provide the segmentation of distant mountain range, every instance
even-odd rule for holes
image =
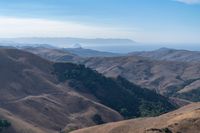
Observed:
[[[20,45],[35,44],[46,44],[59,47],[72,47],[77,46],[77,44],[86,46],[89,45],[95,45],[99,46],[104,45],[131,45],[135,44],[135,42],[129,39],[124,39],[104,38],[89,39],[81,38],[72,38],[68,37],[58,38],[52,38],[48,37],[44,38],[36,37],[34,38],[0,38],[0,42],[3,44],[16,44]]]
[[[80,48],[63,48],[65,49],[61,49],[63,50],[77,55],[81,57],[113,57],[122,55],[122,54],[107,52],[99,51],[90,49]]]
[[[60,48],[54,47],[50,45],[44,44],[34,44],[36,45],[26,46],[18,46],[18,48],[26,49],[30,52],[33,51],[31,52],[37,51],[33,49],[48,49],[52,51],[57,50],[62,51],[63,53],[67,52],[68,54],[70,53],[74,55],[76,55],[83,58],[88,57],[108,57],[127,56],[139,56],[148,58],[154,60],[168,61],[187,62],[199,62],[200,60],[200,52],[198,51],[179,50],[166,48],[161,48],[157,50],[151,51],[132,52],[131,53],[123,54],[109,52],[93,50],[80,47],[74,48]],[[41,53],[42,51],[38,52]],[[59,61],[61,61],[60,59]]]
[[[179,50],[166,48],[162,48],[154,51],[140,52],[133,52],[128,54],[131,55],[135,55],[139,56],[146,57],[156,60],[171,61],[188,62],[199,62],[200,60],[200,52],[198,51]]]
[[[38,47],[25,46],[21,47],[16,47],[16,48],[24,50],[40,56],[41,57],[48,60],[56,62],[72,62],[77,63],[82,61],[84,59],[82,58],[97,57],[113,57],[118,56],[121,54],[106,52],[93,50],[89,49],[79,48],[56,48],[40,46]]]

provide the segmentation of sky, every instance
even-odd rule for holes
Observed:
[[[70,37],[93,38],[127,38],[138,42],[149,43],[185,43],[200,44],[200,0],[0,0],[0,38],[25,37]]]

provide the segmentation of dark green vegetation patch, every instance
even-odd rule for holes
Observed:
[[[131,118],[145,116],[154,116],[162,114],[170,111],[174,109],[174,106],[168,102],[168,99],[151,91],[133,84],[121,77],[115,78],[117,79],[108,78],[89,68],[87,68],[83,65],[77,65],[69,63],[54,63],[54,72],[57,76],[60,81],[63,82],[68,81],[70,86],[74,88],[77,92],[82,93],[86,93],[92,95],[98,99],[101,103],[117,111],[126,118]]]
[[[11,126],[11,123],[6,120],[1,120],[0,118],[0,132],[4,131],[5,130]]]

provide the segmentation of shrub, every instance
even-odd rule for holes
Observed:
[[[1,132],[6,129],[10,127],[11,125],[11,123],[6,120],[0,120],[0,132]]]
[[[104,124],[105,123],[102,119],[100,115],[97,114],[93,116],[92,119],[95,123],[96,124],[100,125],[98,124]]]

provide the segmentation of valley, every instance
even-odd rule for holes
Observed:
[[[189,103],[189,101],[193,102],[200,101],[199,97],[200,75],[200,64],[198,61],[198,52],[192,51],[186,51],[166,49],[164,48],[156,51],[148,52],[135,52],[136,55],[129,55],[131,54],[121,56],[113,57],[81,57],[74,54],[72,59],[70,54],[67,58],[66,56],[56,57],[58,52],[56,49],[48,49],[51,53],[52,54],[45,53],[41,51],[41,52],[34,48],[33,47],[31,52],[38,51],[34,53],[48,60],[59,62],[59,61],[64,62],[69,62],[74,63],[83,64],[90,68],[99,72],[108,77],[112,77],[116,78],[116,77],[120,76],[135,84],[140,86],[154,91],[160,94],[176,100],[175,102],[179,104],[185,104]],[[162,54],[164,57],[162,58],[171,57],[165,60],[160,59],[156,59],[156,57],[162,57]],[[60,50],[61,53],[69,54],[71,52],[67,51]],[[54,59],[48,57],[54,55],[55,55]],[[154,54],[153,57],[149,54]],[[59,58],[62,60],[55,60]],[[177,59],[172,56],[178,57]],[[179,53],[182,53],[179,57]],[[190,58],[192,60],[187,60]],[[182,58],[182,60],[179,59]]]

